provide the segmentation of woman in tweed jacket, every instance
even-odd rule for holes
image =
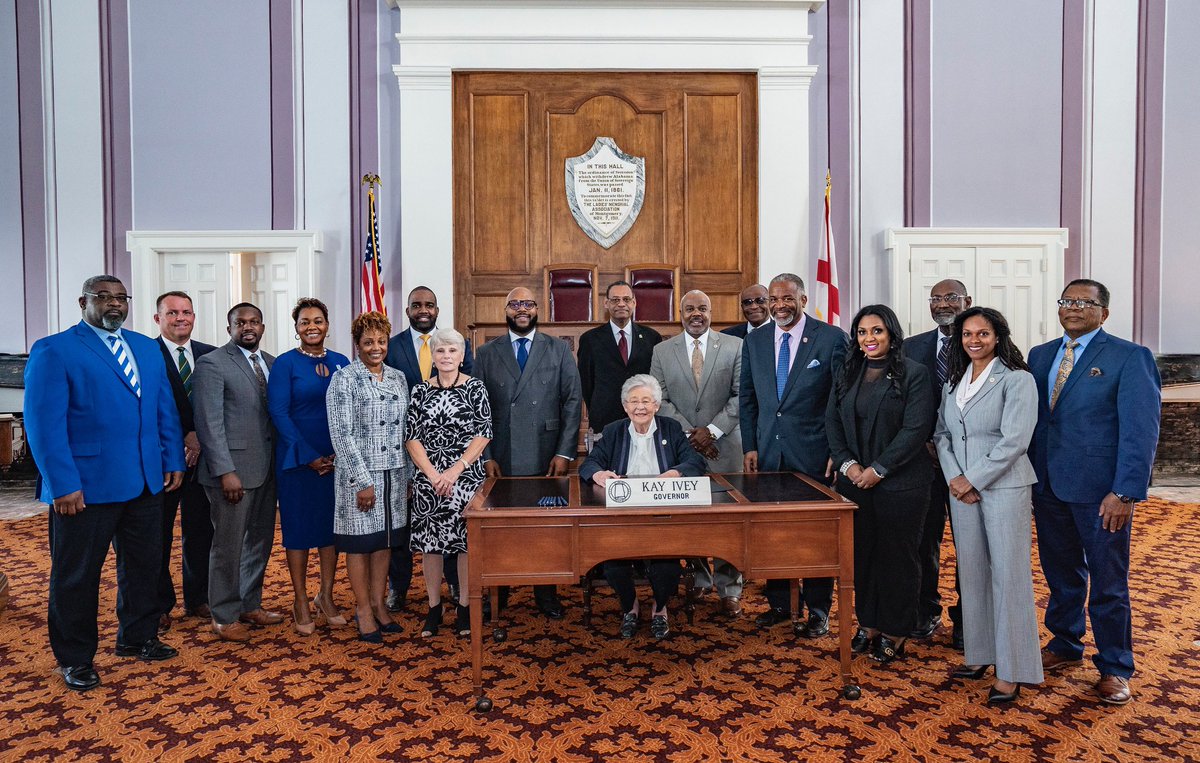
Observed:
[[[347,554],[347,567],[355,599],[360,640],[375,643],[382,642],[382,633],[397,633],[402,629],[391,618],[385,604],[388,566],[392,547],[400,547],[407,541],[405,533],[409,462],[404,445],[409,392],[404,374],[384,364],[391,327],[385,315],[374,311],[357,317],[351,326],[358,359],[333,375],[327,395],[330,434],[336,457],[334,534],[336,547]]]

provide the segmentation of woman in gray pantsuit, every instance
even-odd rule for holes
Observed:
[[[948,384],[944,387],[934,440],[951,495],[951,512],[958,558],[963,615],[966,664],[951,672],[955,678],[983,678],[989,665],[994,665],[996,680],[987,697],[989,705],[1013,701],[1019,696],[1020,684],[1040,684],[1043,678],[1032,582],[1031,551],[1031,487],[1037,478],[1026,454],[1037,419],[1037,392],[1034,380],[1003,316],[996,309],[975,307],[957,316],[950,347]]]

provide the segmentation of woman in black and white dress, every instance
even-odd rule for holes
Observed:
[[[465,348],[464,336],[452,329],[440,329],[429,342],[437,374],[413,388],[407,426],[408,452],[417,470],[412,483],[411,516],[411,550],[422,552],[423,568],[429,600],[429,611],[421,634],[427,637],[435,635],[442,620],[441,582],[443,575],[443,554],[458,554],[457,567],[461,582],[454,629],[462,636],[470,633],[466,583],[467,579],[466,530],[463,511],[486,478],[480,458],[492,435],[492,414],[485,386],[480,380],[463,374],[459,368]]]

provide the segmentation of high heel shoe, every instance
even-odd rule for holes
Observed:
[[[850,648],[853,653],[860,654],[867,652],[872,646],[874,639],[866,629],[858,628],[851,641]]]
[[[469,605],[456,604],[455,632],[460,636],[469,636],[471,632]]]
[[[905,653],[906,637],[894,640],[881,633],[877,637],[872,651],[868,657],[881,665],[885,665],[903,657]]]
[[[294,629],[299,635],[306,636],[313,635],[315,628],[315,624],[311,617],[311,613],[306,611],[305,614],[309,615],[309,622],[301,622],[301,609],[298,601],[293,603]],[[307,605],[303,609],[308,610]]]
[[[430,606],[421,633],[422,637],[429,638],[436,635],[442,620],[442,606],[440,602]]]
[[[984,664],[979,666],[961,665],[953,669],[950,673],[950,678],[977,680],[983,678],[987,673],[991,665]]]
[[[999,690],[993,685],[989,690],[986,702],[989,705],[995,705],[1009,703],[1015,701],[1020,695],[1020,684],[1016,683],[1010,692],[1003,692]]]
[[[317,614],[317,619],[323,624],[327,624],[331,626],[344,626],[348,622],[345,617],[341,615],[331,599],[327,599],[320,594],[318,594],[314,601]]]

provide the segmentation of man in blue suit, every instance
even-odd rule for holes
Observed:
[[[1051,593],[1044,622],[1053,637],[1042,653],[1043,670],[1050,672],[1082,663],[1086,604],[1098,653],[1092,659],[1101,676],[1095,688],[1101,702],[1120,705],[1129,702],[1132,696],[1128,681],[1134,671],[1131,616],[1128,583],[1133,505],[1146,498],[1158,438],[1162,387],[1153,356],[1147,348],[1107,334],[1101,327],[1109,314],[1109,290],[1096,280],[1078,279],[1069,283],[1058,302],[1064,337],[1031,349],[1029,363],[1039,388],[1038,423],[1028,452],[1039,481],[1032,492],[1040,560]]]
[[[436,296],[429,287],[418,286],[410,291],[405,311],[410,327],[390,338],[385,363],[403,373],[411,389],[429,378],[433,374],[432,351],[428,344],[431,336],[437,329],[439,310]],[[406,541],[392,550],[389,568],[389,582],[390,590],[387,600],[388,611],[397,612],[404,609],[413,574],[413,557]],[[447,555],[444,565],[444,574],[448,584],[454,589],[458,586],[456,555]],[[469,376],[474,368],[470,341],[467,339],[460,369]],[[452,594],[448,599],[452,601],[458,597]]]
[[[121,328],[128,313],[129,296],[121,281],[105,274],[85,281],[79,301],[83,317],[78,325],[34,343],[26,368],[24,419],[30,450],[40,471],[40,499],[53,506],[49,516],[51,566],[48,621],[51,646],[69,689],[86,692],[101,683],[92,663],[98,644],[97,612],[101,572],[110,543],[116,551],[118,592],[116,655],[154,661],[173,658],[178,652],[157,639],[158,615],[156,588],[161,561],[162,491],[179,488],[184,470],[183,435],[161,351],[151,338]]]
[[[739,397],[744,468],[746,472],[792,470],[801,472],[820,482],[827,484],[831,473],[830,452],[825,430],[825,413],[834,374],[842,372],[848,339],[844,331],[804,314],[807,298],[803,281],[795,274],[785,273],[773,278],[768,287],[768,306],[775,325],[751,331],[744,340]],[[831,578],[804,579],[803,596],[810,613],[806,625],[794,624],[794,633],[811,638],[827,634],[833,589]],[[792,619],[787,580],[768,580],[766,590],[770,609],[755,620],[761,628]]]

